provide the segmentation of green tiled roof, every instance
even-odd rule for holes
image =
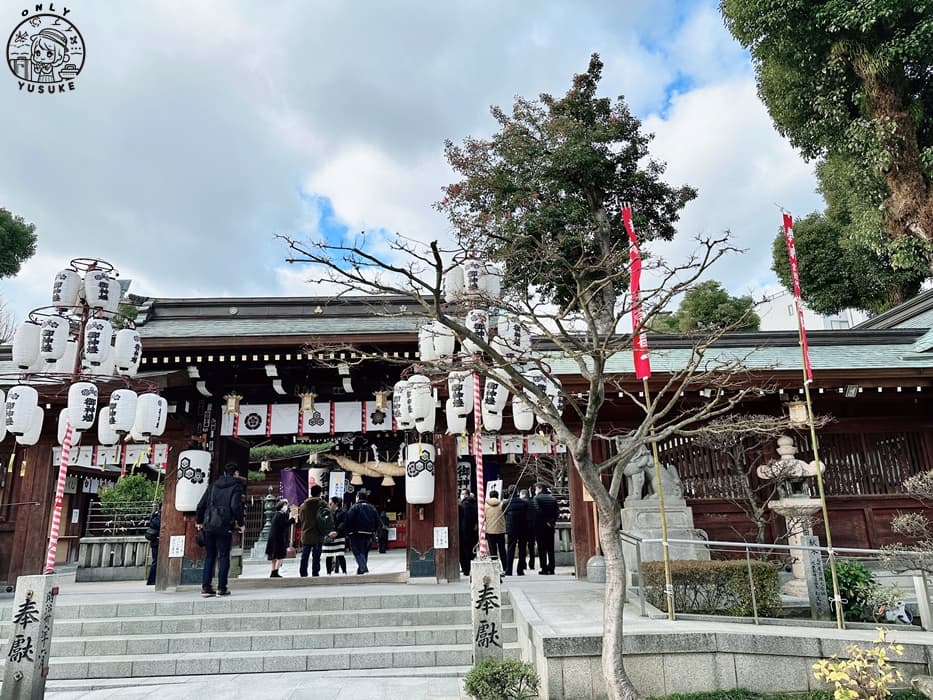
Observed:
[[[214,318],[196,319],[154,319],[137,328],[145,344],[145,338],[210,338],[264,336],[308,336],[395,333],[415,333],[422,319],[410,317],[384,317],[352,318],[330,317],[296,318],[240,318],[218,319]]]

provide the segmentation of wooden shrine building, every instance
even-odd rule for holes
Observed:
[[[147,299],[139,308],[137,324],[145,350],[139,375],[158,386],[171,407],[167,429],[148,459],[164,470],[165,489],[157,588],[198,582],[201,551],[194,543],[194,515],[174,510],[179,452],[194,447],[212,452],[212,479],[228,460],[247,465],[251,446],[308,444],[332,470],[339,471],[338,457],[360,463],[395,460],[405,437],[376,403],[417,359],[417,328],[423,320],[400,298],[299,298]],[[808,339],[815,376],[811,389],[816,412],[833,418],[819,433],[835,545],[875,547],[895,541],[889,524],[894,513],[918,509],[920,504],[904,496],[900,485],[905,478],[933,467],[933,295],[929,292],[855,329],[813,332]],[[434,502],[424,506],[405,505],[404,477],[389,481],[365,475],[362,484],[393,517],[398,545],[406,547],[409,575],[444,581],[458,578],[457,491],[470,480],[471,457],[458,438],[439,433]],[[48,421],[38,445],[16,449],[11,437],[0,443],[0,582],[12,585],[20,574],[39,572],[44,560],[56,474],[54,421]],[[677,436],[659,446],[662,461],[676,466],[697,526],[714,539],[734,540],[753,536],[752,525],[738,504],[730,465],[718,452]],[[747,357],[747,368],[775,388],[748,399],[743,411],[782,416],[801,388],[800,351],[796,332],[734,333],[718,342],[714,351],[728,357]],[[534,436],[516,437],[507,409],[503,431],[487,440],[486,478],[529,485],[535,477],[511,464],[516,456],[565,463],[564,452]],[[85,492],[84,479],[115,479],[128,462],[127,454],[118,454],[116,466],[87,444],[85,462],[69,467],[78,483],[67,508],[69,527],[63,537],[80,538],[83,512],[93,495]],[[566,468],[567,488],[578,576],[584,576],[586,559],[596,551],[592,517],[574,470]],[[654,383],[660,386],[691,350],[685,337],[650,335]],[[638,408],[617,395],[607,402],[599,433],[620,433],[638,424]],[[248,492],[260,494],[283,483],[285,469],[299,471],[308,463],[272,462],[259,485]],[[631,353],[621,353],[609,366],[634,393],[642,387],[632,374]],[[585,390],[571,363],[556,361],[552,366],[567,393]],[[0,382],[7,386],[19,382],[7,348],[0,348]],[[300,393],[314,393],[316,420],[297,419]],[[448,528],[448,549],[434,550],[434,528]],[[239,414],[224,415],[225,396],[241,396]],[[185,536],[182,556],[170,551],[169,538]],[[799,458],[809,460],[806,435],[797,435]],[[593,448],[607,456],[613,443],[604,440]],[[60,560],[67,561],[75,552],[60,547]],[[683,401],[701,401],[702,387]]]

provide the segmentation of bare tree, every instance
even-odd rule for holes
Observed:
[[[724,459],[729,468],[728,483],[724,485],[723,497],[743,511],[755,527],[755,543],[765,543],[767,528],[774,518],[774,513],[768,506],[769,502],[781,496],[790,480],[796,478],[793,470],[782,468],[782,460],[773,459],[774,447],[777,438],[794,430],[795,426],[784,416],[732,414],[709,422],[695,439],[697,445],[714,451]],[[822,427],[832,420],[826,416],[818,416],[813,419],[817,428]],[[767,478],[758,477],[759,467],[766,467]],[[788,531],[780,538],[786,538],[796,533]],[[744,534],[736,529],[736,535],[744,540]]]
[[[344,242],[306,242],[283,236],[292,251],[290,262],[312,265],[314,276],[347,294],[372,296],[394,295],[404,298],[407,314],[415,313],[473,346],[470,351],[422,366],[426,372],[465,369],[500,383],[508,392],[527,401],[538,421],[565,449],[597,507],[599,540],[607,564],[602,662],[609,698],[639,698],[624,669],[622,635],[626,580],[622,546],[620,492],[624,478],[622,467],[647,446],[676,434],[698,434],[706,422],[730,413],[756,385],[745,366],[746,357],[733,348],[715,348],[716,341],[734,326],[706,328],[689,337],[689,348],[651,356],[665,370],[653,378],[650,403],[626,370],[633,342],[674,299],[697,285],[710,265],[734,250],[727,235],[698,241],[696,252],[680,264],[668,265],[662,258],[646,255],[645,278],[634,329],[622,331],[632,311],[630,246],[619,216],[623,199],[634,202],[635,223],[646,240],[671,238],[680,208],[697,194],[690,187],[673,188],[662,181],[663,166],[649,159],[646,136],[621,99],[615,102],[595,96],[602,65],[595,54],[586,73],[575,77],[571,90],[560,100],[544,94],[534,103],[518,97],[511,116],[494,107],[493,114],[502,129],[489,141],[467,139],[463,147],[447,144],[447,158],[464,179],[445,188],[445,198],[437,204],[454,226],[457,243],[447,247],[402,236],[359,236]],[[476,291],[467,297],[448,298],[443,285],[447,273],[475,251],[488,274],[495,263],[503,273],[501,295]],[[508,343],[464,322],[470,306],[515,319],[537,335],[535,352],[510,353]],[[637,424],[608,428],[599,421],[608,408],[627,402],[635,405],[640,418]],[[623,433],[630,435],[624,447],[602,462],[594,457],[594,443]],[[683,392],[709,389],[709,397],[702,403],[680,401]],[[557,375],[573,378],[565,391],[556,379]],[[545,378],[542,383],[532,377],[536,370]]]
[[[16,326],[15,320],[11,311],[4,302],[0,299],[0,344],[6,344],[12,341]]]

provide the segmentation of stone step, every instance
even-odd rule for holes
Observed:
[[[468,645],[438,645],[428,648],[421,646],[394,646],[372,647],[361,650],[352,648],[289,650],[271,654],[266,651],[221,651],[205,653],[191,653],[180,656],[168,654],[148,654],[87,658],[51,657],[49,679],[121,678],[159,676],[338,670],[431,667],[463,667],[472,664],[472,647]],[[514,643],[506,643],[503,648],[505,658],[520,659],[520,647]]]
[[[290,612],[266,612],[260,614],[253,612],[200,611],[196,614],[180,615],[158,615],[135,617],[77,618],[55,618],[52,637],[86,637],[137,635],[275,631],[356,629],[379,627],[414,627],[462,625],[471,623],[471,610],[467,604],[459,607],[427,608],[373,609],[350,611]],[[502,609],[502,623],[512,623],[513,610],[507,606]],[[9,621],[0,625],[0,638],[8,637]]]
[[[267,651],[325,649],[364,649],[370,647],[403,647],[453,645],[472,645],[472,628],[468,625],[440,627],[413,627],[400,629],[396,627],[379,627],[360,630],[306,630],[262,632],[251,631],[248,635],[218,635],[214,633],[117,636],[101,636],[90,638],[53,636],[52,658],[158,654],[182,654],[233,651]],[[517,642],[517,627],[504,624],[500,634],[504,643]]]
[[[345,611],[387,608],[438,608],[445,607],[468,608],[470,604],[469,594],[465,592],[451,593],[422,593],[379,595],[367,595],[363,592],[354,591],[346,595],[321,597],[310,595],[298,595],[287,598],[238,598],[234,595],[226,598],[202,598],[186,601],[75,605],[65,604],[56,604],[55,619],[103,618],[192,615],[222,612],[255,613]],[[0,622],[9,622],[12,612],[10,605],[0,606]],[[503,592],[503,600],[507,603],[507,596]]]

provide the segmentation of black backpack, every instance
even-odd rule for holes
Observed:
[[[232,512],[229,503],[216,503],[215,498],[216,490],[212,487],[204,520],[203,527],[206,532],[217,534],[229,531],[232,520]]]
[[[336,531],[335,520],[334,522],[333,512],[328,508],[326,504],[322,502],[319,507],[317,513],[317,523],[319,534],[326,536],[331,532]]]

